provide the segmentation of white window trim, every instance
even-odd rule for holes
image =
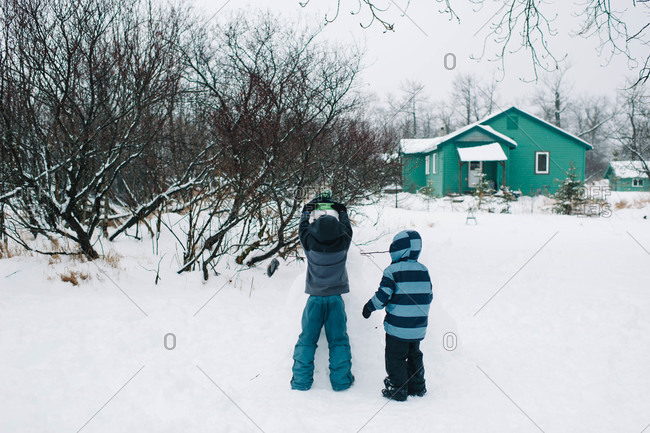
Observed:
[[[643,179],[641,178],[634,178],[632,182],[632,186],[634,187],[638,187],[639,188],[643,187]]]
[[[534,161],[535,167],[535,174],[549,174],[550,170],[550,152],[546,151],[537,151],[539,152],[535,152],[535,157]],[[542,171],[539,171],[538,168],[539,164],[538,163],[538,155],[540,155],[541,154],[545,154],[546,156],[546,170]]]
[[[435,174],[437,173],[436,166],[436,162],[437,158],[436,157],[436,153],[432,153],[431,156],[431,174]]]
[[[425,174],[428,175],[430,174],[430,160],[428,155],[425,155]]]

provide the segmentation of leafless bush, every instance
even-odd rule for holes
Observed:
[[[253,17],[237,15],[221,26],[205,25],[181,9],[158,7],[136,0],[14,0],[1,11],[2,47],[0,61],[0,154],[0,236],[9,236],[24,247],[46,254],[75,254],[65,242],[48,250],[36,250],[23,233],[69,239],[88,260],[100,257],[93,245],[101,234],[113,239],[144,223],[154,240],[156,255],[165,212],[183,214],[183,223],[168,229],[183,248],[182,272],[201,267],[205,276],[223,255],[234,255],[239,263],[251,265],[277,254],[283,256],[297,248],[296,216],[306,198],[301,192],[323,184],[334,190],[335,198],[348,204],[379,191],[384,184],[394,182],[386,157],[394,146],[395,137],[366,119],[354,88],[361,58],[355,51],[316,42],[317,31],[285,23],[266,13]]]
[[[145,148],[160,143],[160,132],[167,121],[167,102],[177,89],[183,69],[175,57],[176,43],[183,28],[183,17],[175,10],[157,8],[139,1],[95,0],[16,0],[5,3],[0,20],[3,40],[0,73],[2,93],[0,146],[9,183],[0,200],[8,205],[21,225],[36,234],[54,234],[73,240],[89,259],[99,257],[93,246],[93,236],[102,218],[102,208],[119,173],[143,154]]]
[[[200,32],[195,38],[199,43],[187,56],[196,88],[202,93],[204,112],[199,117],[206,119],[207,140],[215,143],[216,153],[213,177],[218,183],[210,209],[199,226],[190,230],[192,235],[206,239],[187,259],[182,270],[188,270],[200,260],[206,277],[208,265],[222,254],[237,254],[237,262],[251,265],[277,254],[286,254],[297,246],[296,217],[305,198],[299,192],[313,185],[330,184],[338,198],[345,201],[359,198],[371,190],[368,184],[378,179],[361,170],[376,162],[382,150],[372,128],[356,117],[360,104],[351,91],[360,67],[357,54],[314,42],[317,32],[279,23],[276,17],[264,14],[251,19],[241,15],[233,18],[226,26]]]

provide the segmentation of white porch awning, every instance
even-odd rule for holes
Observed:
[[[489,144],[471,147],[458,147],[457,150],[461,161],[465,162],[472,161],[505,161],[507,158],[499,143],[494,142]]]

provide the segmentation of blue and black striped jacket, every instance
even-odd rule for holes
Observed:
[[[371,300],[369,307],[372,311],[386,307],[386,313],[384,324],[386,333],[396,338],[406,341],[420,341],[425,337],[430,304],[433,299],[432,286],[428,270],[425,266],[417,261],[421,251],[422,241],[418,232],[409,230],[398,233],[394,238],[390,248],[392,262],[384,271],[380,286]]]

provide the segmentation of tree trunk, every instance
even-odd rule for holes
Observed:
[[[91,240],[91,235],[87,233],[75,218],[70,214],[63,215],[66,222],[75,233],[77,237],[77,241],[81,248],[83,254],[90,260],[94,260],[99,258],[99,254],[95,250],[92,245]]]
[[[148,216],[156,210],[166,199],[166,195],[160,195],[146,205],[144,205],[126,222],[120,227],[110,236],[109,240],[112,241],[118,236],[137,223]]]

